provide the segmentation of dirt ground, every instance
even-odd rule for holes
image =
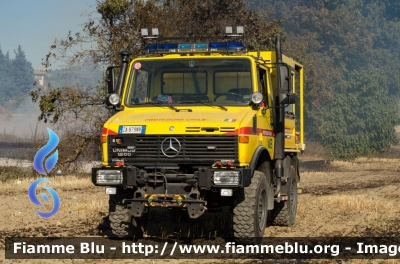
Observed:
[[[291,227],[268,226],[265,231],[265,237],[318,237],[351,236],[359,237],[370,236],[400,236],[400,162],[400,147],[391,150],[399,158],[363,158],[350,162],[326,161],[314,156],[302,155],[301,160],[301,182],[302,192],[299,196],[298,214],[295,225]],[[24,179],[6,182],[0,186],[0,263],[69,263],[73,262],[86,263],[127,263],[133,260],[65,260],[61,261],[47,260],[4,260],[4,237],[11,236],[100,236],[105,229],[104,221],[107,217],[108,197],[104,192],[104,188],[92,186],[90,179],[72,176],[58,176],[48,179],[52,182],[48,185],[57,191],[61,200],[61,208],[57,215],[49,219],[42,219],[34,213],[35,206],[29,201],[27,190],[33,179]],[[141,260],[140,263],[160,263],[164,262],[175,263],[213,263],[213,260]],[[215,221],[208,224],[211,229],[204,232],[219,232],[225,225],[224,221]],[[378,261],[356,260],[350,260],[345,263],[399,263],[399,260],[384,260]],[[222,263],[231,263],[235,260],[223,260]],[[252,263],[257,261],[251,260],[247,263]],[[159,226],[164,223],[154,223]],[[332,262],[327,259],[326,263]]]

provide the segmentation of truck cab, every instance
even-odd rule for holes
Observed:
[[[234,226],[234,236],[239,243],[256,243],[263,234],[267,221],[285,225],[294,225],[297,208],[297,185],[300,180],[297,155],[305,149],[303,128],[303,66],[280,53],[279,38],[276,51],[249,52],[244,43],[239,41],[180,43],[152,43],[146,46],[144,55],[130,60],[128,52],[121,52],[121,62],[117,86],[114,86],[115,67],[108,68],[107,73],[109,85],[109,107],[114,109],[115,113],[104,125],[101,138],[103,159],[101,167],[92,169],[92,181],[97,186],[106,186],[106,193],[110,194],[110,217],[112,230],[116,236],[131,236],[138,231],[139,225],[122,223],[115,215],[123,215],[127,223],[139,223],[152,208],[175,208],[187,211],[188,218],[200,218],[206,211],[225,206],[231,208]]]

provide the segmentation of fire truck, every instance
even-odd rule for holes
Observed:
[[[103,186],[109,196],[109,217],[113,234],[121,237],[142,235],[149,211],[159,207],[165,210],[178,209],[187,212],[188,220],[202,217],[207,211],[222,207],[228,208],[232,219],[232,232],[237,243],[258,243],[263,236],[267,223],[289,226],[294,224],[297,212],[299,173],[298,155],[305,151],[303,111],[303,66],[281,53],[280,36],[276,37],[274,51],[249,51],[244,42],[236,37],[243,35],[243,27],[237,27],[237,34],[231,34],[232,28],[227,28],[227,38],[219,41],[179,41],[149,35],[147,29],[142,29],[142,33],[149,41],[140,57],[130,58],[131,52],[120,51],[121,65],[107,68],[107,104],[115,113],[104,125],[101,137],[103,159],[100,167],[92,168],[92,182],[97,186]]]

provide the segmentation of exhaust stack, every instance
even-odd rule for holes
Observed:
[[[284,144],[285,112],[285,104],[281,102],[283,102],[286,96],[284,92],[283,93],[282,81],[281,81],[284,74],[282,71],[283,68],[286,68],[282,63],[281,43],[279,34],[278,36],[277,34],[275,43],[276,59],[276,78],[277,96],[276,101],[279,102],[278,107],[278,111],[276,111],[277,116],[275,118],[275,151],[274,155],[276,160],[275,163],[275,176],[277,180],[277,184],[275,194],[276,196],[280,191],[281,179],[284,175],[284,168],[283,164],[284,154]]]
[[[116,94],[121,97],[121,93],[122,89],[124,83],[127,70],[129,61],[129,57],[132,53],[128,51],[123,50],[119,52],[119,54],[121,58],[121,64],[119,76],[118,81],[116,88]]]

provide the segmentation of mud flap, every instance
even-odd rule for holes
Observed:
[[[290,168],[292,161],[291,157],[288,154],[283,161],[284,167],[284,177],[281,178],[282,183],[286,183],[289,180],[290,176]]]
[[[292,159],[292,164],[294,167],[296,171],[296,181],[299,185],[300,179],[299,165],[299,161],[297,157],[298,156],[294,156]]]
[[[274,190],[273,186],[268,182],[269,181],[271,180],[267,180],[267,189],[266,188],[267,194],[267,203],[268,203],[267,207],[269,207],[266,209],[270,210],[274,209]]]

